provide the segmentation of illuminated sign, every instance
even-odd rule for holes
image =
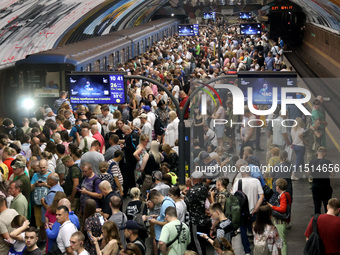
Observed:
[[[293,10],[293,5],[284,5],[280,6],[273,6],[271,7],[271,11],[282,11],[289,10]]]

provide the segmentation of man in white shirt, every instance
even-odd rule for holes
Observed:
[[[283,126],[282,123],[283,120],[286,119],[287,113],[283,113],[283,115],[280,110],[280,116],[273,120],[272,119],[273,131],[273,145],[276,147],[280,148],[280,150],[284,150],[286,145],[289,146],[291,143],[289,139],[287,127]]]
[[[78,231],[74,233],[73,233],[70,239],[70,246],[72,250],[73,251],[77,253],[75,254],[82,255],[89,255],[89,254],[84,248],[85,237],[83,233],[79,231]]]
[[[147,106],[143,106],[143,108],[147,115],[147,119],[149,123],[150,122],[153,130],[154,126],[154,125],[156,118],[155,114],[152,112],[150,106],[146,105]]]
[[[69,220],[69,209],[65,206],[59,206],[56,211],[56,218],[57,222],[61,224],[58,235],[56,240],[59,250],[64,254],[70,255],[74,255],[74,253],[71,248],[70,239],[73,233],[77,232],[77,229],[75,225]]]
[[[212,144],[210,145],[214,146],[214,149],[218,146],[218,142],[216,134],[212,129],[210,129],[208,125],[204,125],[203,127],[204,133],[205,131],[204,137],[205,145],[207,145]]]
[[[102,114],[102,118],[97,120],[101,124],[104,131],[104,136],[108,131],[107,126],[109,123],[109,122],[113,120],[113,116],[110,112],[109,106],[105,105],[101,107]]]
[[[251,222],[245,223],[241,223],[240,227],[242,239],[242,243],[244,247],[245,255],[250,254],[251,250],[250,249],[250,244],[247,235],[247,229],[251,229],[251,224],[255,221],[258,210],[262,203],[264,199],[264,195],[263,190],[261,184],[259,180],[250,176],[250,167],[249,169],[248,164],[245,160],[241,159],[236,162],[236,167],[241,173],[242,178],[237,180],[233,185],[232,194],[235,194],[236,191],[240,190],[247,196],[248,200],[248,204]]]

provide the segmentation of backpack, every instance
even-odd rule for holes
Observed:
[[[147,229],[147,228],[143,219],[144,218],[142,218],[145,205],[145,204],[143,201],[142,204],[140,208],[140,212],[138,214],[134,215],[133,219],[132,220],[136,222],[137,222],[138,226],[139,224],[140,229],[146,231]]]
[[[45,187],[35,187],[33,191],[33,199],[34,205],[42,206],[41,199],[44,198],[48,194],[49,190],[49,188]],[[42,176],[40,177],[39,177],[38,181],[42,181],[47,182],[47,177]]]
[[[154,130],[155,134],[160,136],[164,134],[165,132],[164,125],[162,121],[161,120],[158,115],[155,114],[156,117],[154,125]]]
[[[224,194],[226,198],[225,201],[224,210],[225,216],[231,220],[234,228],[234,230],[236,230],[240,227],[241,223],[241,208],[239,202],[239,201],[236,197],[229,193],[224,192],[221,194]]]
[[[246,225],[250,223],[250,217],[249,210],[248,199],[246,194],[242,192],[242,180],[241,178],[238,182],[238,190],[234,193],[234,197],[236,197],[237,198],[239,203],[241,216],[240,217],[240,223]]]
[[[254,242],[254,247],[253,254],[258,255],[269,255],[273,253],[269,250],[267,241],[269,237],[264,234],[262,234],[260,238]]]
[[[319,215],[315,215],[313,219],[313,231],[305,245],[303,253],[305,255],[323,255],[325,254],[325,250],[324,245],[321,239],[318,234],[317,222]]]
[[[84,154],[89,151],[87,140],[88,139],[84,138],[84,147],[82,151],[83,151],[83,155]]]

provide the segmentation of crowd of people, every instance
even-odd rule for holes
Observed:
[[[34,117],[23,118],[22,125],[17,127],[10,118],[3,119],[0,129],[1,176],[0,197],[0,254],[42,254],[41,248],[46,244],[45,254],[130,254],[206,254],[207,246],[211,245],[217,254],[235,254],[232,247],[234,238],[240,234],[245,254],[261,254],[287,254],[285,231],[289,226],[293,196],[292,180],[298,180],[299,169],[305,168],[306,163],[315,168],[332,163],[326,159],[325,127],[327,123],[322,105],[322,96],[315,99],[311,118],[307,119],[298,108],[288,107],[288,112],[281,112],[279,107],[271,118],[296,120],[297,126],[288,129],[274,121],[265,128],[256,127],[246,124],[240,128],[230,125],[212,125],[214,119],[235,119],[232,112],[233,98],[228,92],[221,96],[223,105],[210,103],[206,116],[201,115],[200,97],[193,103],[197,106],[186,110],[185,118],[192,118],[194,124],[191,154],[196,167],[209,167],[209,171],[192,170],[184,185],[179,185],[178,174],[178,119],[173,102],[166,93],[153,84],[137,79],[128,81],[128,103],[123,105],[71,105],[64,90],[54,105],[54,109],[47,105],[39,107],[34,113]],[[241,70],[274,72],[291,70],[282,62],[284,42],[280,39],[271,48],[265,31],[259,36],[239,37],[231,27],[222,37],[221,56],[217,54],[217,44],[211,29],[201,29],[200,36],[192,38],[175,36],[156,43],[143,55],[118,65],[117,69],[154,79],[164,84],[183,108],[191,92],[190,85],[195,79],[206,81],[223,75],[234,74]],[[339,199],[333,199],[329,176],[307,173],[312,185],[315,214],[321,214],[322,203],[331,216],[339,215]],[[261,130],[267,131],[267,160],[263,162],[253,154],[254,150],[263,151],[260,145]],[[235,176],[218,173],[217,168],[225,166],[235,167],[239,173]],[[243,120],[260,120],[245,106]],[[260,166],[286,167],[292,171],[266,171]],[[327,242],[326,251],[340,252],[337,242]],[[296,155],[295,167],[290,167],[292,147]],[[327,229],[319,229],[322,240],[327,237]],[[308,238],[312,232],[311,222],[305,234]],[[252,246],[249,240],[248,229],[253,231]],[[335,226],[340,224],[337,219],[332,218]],[[303,162],[306,151],[308,162]],[[320,217],[320,221],[327,221],[326,217]]]

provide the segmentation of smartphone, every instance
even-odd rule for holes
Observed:
[[[99,218],[101,225],[103,225],[105,221],[103,216],[99,216]]]
[[[89,238],[93,243],[94,241],[94,240],[92,236],[92,235],[89,234],[91,233],[87,233]]]
[[[76,187],[77,190],[82,190],[78,187]]]
[[[201,232],[197,232],[197,235],[203,235],[203,233]]]

